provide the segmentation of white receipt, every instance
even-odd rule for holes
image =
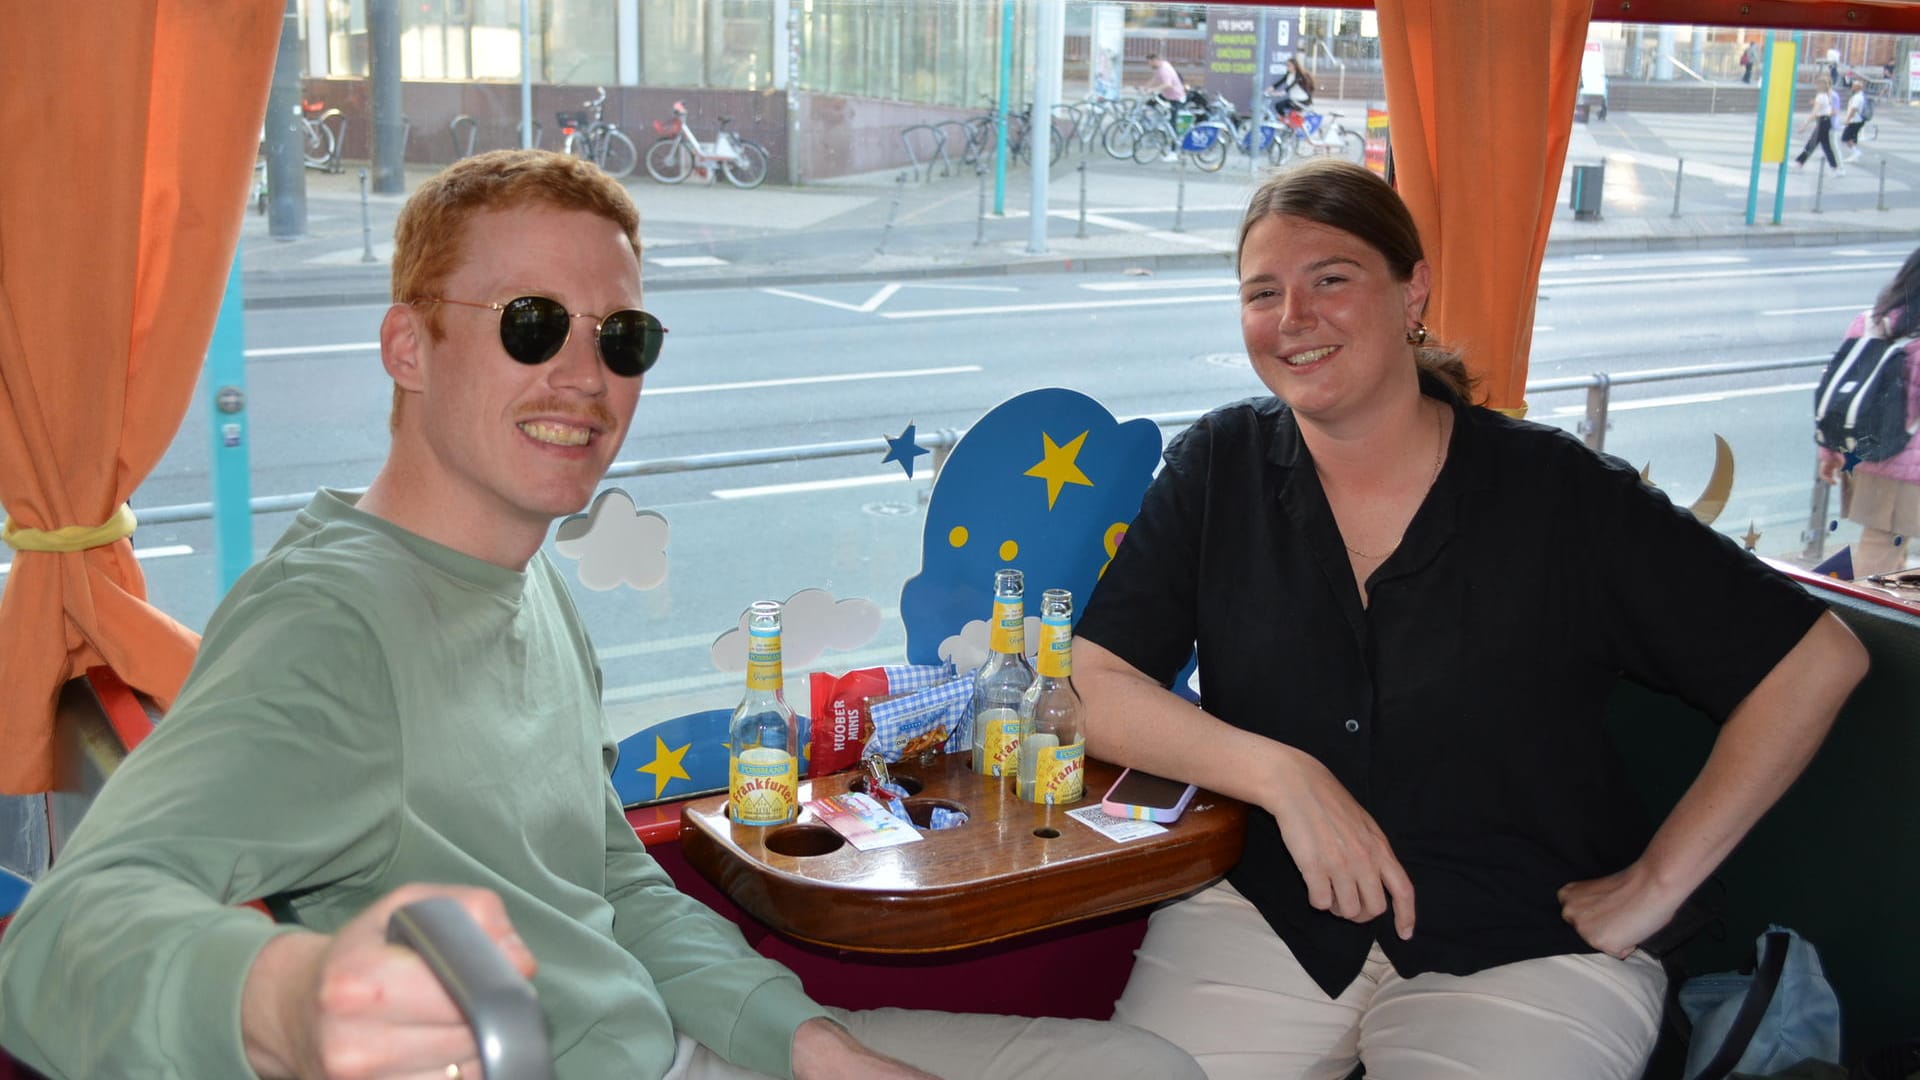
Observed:
[[[1098,804],[1067,812],[1068,816],[1095,830],[1118,843],[1163,833],[1168,831],[1163,825],[1150,821],[1116,817],[1105,812]]]

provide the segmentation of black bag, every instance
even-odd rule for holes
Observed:
[[[1874,100],[1871,95],[1863,96],[1862,107],[1860,118],[1862,122],[1872,121],[1874,117]]]
[[[1823,373],[1816,390],[1814,415],[1817,443],[1830,450],[1852,454],[1862,461],[1875,462],[1890,458],[1905,449],[1914,430],[1907,420],[1909,350],[1916,348],[1914,336],[1892,340],[1874,335],[1871,322],[1866,335],[1844,341]]]

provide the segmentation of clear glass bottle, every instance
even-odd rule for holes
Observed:
[[[1084,709],[1071,681],[1072,597],[1066,589],[1047,589],[1042,595],[1037,677],[1022,699],[1017,791],[1023,801],[1065,806],[1080,801],[1084,794]]]
[[[1021,699],[1035,678],[1025,654],[1024,576],[1020,570],[1008,568],[996,571],[988,659],[975,675],[973,694],[972,759],[973,770],[986,776],[1005,777],[1014,775],[1017,765]]]
[[[781,642],[781,605],[773,601],[757,601],[749,609],[746,690],[730,721],[729,786],[729,816],[738,824],[760,826],[785,824],[796,818],[800,751],[795,713],[784,700]]]

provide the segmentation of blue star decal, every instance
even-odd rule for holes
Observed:
[[[908,478],[912,477],[914,469],[914,458],[931,452],[916,445],[916,425],[910,422],[898,437],[885,437],[890,451],[882,458],[882,463],[897,462],[902,466]]]
[[[1844,451],[1843,458],[1844,462],[1842,472],[1851,473],[1857,465],[1861,463],[1864,459],[1851,450]]]

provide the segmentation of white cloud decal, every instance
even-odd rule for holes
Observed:
[[[623,585],[636,590],[650,590],[666,580],[668,565],[666,550],[670,529],[665,517],[654,511],[637,511],[630,495],[615,487],[599,494],[585,513],[564,519],[556,529],[555,548],[561,555],[578,561],[578,577],[583,587],[604,592]]]
[[[866,599],[835,600],[831,594],[821,589],[804,589],[784,601],[781,616],[783,667],[790,673],[810,666],[826,649],[851,650],[870,642],[880,628],[881,614],[879,606]],[[712,663],[721,671],[745,671],[747,611],[743,611],[735,628],[718,636],[711,649]]]
[[[976,670],[987,660],[989,636],[987,620],[971,620],[965,624],[960,633],[943,639],[936,654],[943,660],[953,663],[957,670],[964,673]],[[1025,651],[1030,664],[1036,661],[1040,626],[1040,619],[1033,614],[1025,617]]]

